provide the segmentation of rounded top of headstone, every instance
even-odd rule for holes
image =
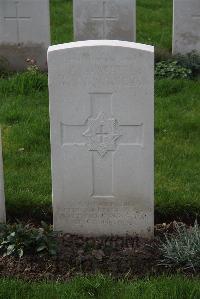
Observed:
[[[92,47],[107,46],[111,47],[115,47],[130,48],[143,51],[150,52],[154,53],[154,47],[149,45],[131,42],[126,41],[112,40],[89,40],[85,41],[82,41],[67,43],[50,46],[48,49],[48,53],[55,51],[57,51],[75,48]]]

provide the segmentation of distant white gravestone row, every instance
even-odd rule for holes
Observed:
[[[179,53],[184,54],[188,53],[194,50],[200,52],[200,0],[174,0],[174,8],[173,43],[173,53],[175,54]]]
[[[153,203],[154,193],[154,164],[153,160],[154,152],[154,50],[152,46],[120,41],[88,41],[65,44],[50,47],[48,53],[50,105],[52,163],[53,199],[54,229],[66,232],[90,235],[119,234],[117,235],[138,234],[147,237],[153,237],[154,211]]]
[[[74,37],[75,41],[91,40],[108,39],[114,40],[135,41],[136,37],[136,0],[73,0],[74,22]]]
[[[27,68],[27,59],[33,60],[42,70],[47,69],[47,60],[46,55],[47,49],[50,44],[50,28],[49,5],[49,0],[0,0],[0,61],[5,60],[5,64],[10,68],[16,70],[21,70]]]
[[[3,170],[3,166],[2,151],[2,147],[1,132],[1,128],[0,130],[0,223],[4,223],[6,220],[5,204],[4,187]]]

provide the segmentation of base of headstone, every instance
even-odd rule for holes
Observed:
[[[29,65],[30,67],[30,63],[31,61],[31,65],[37,65],[41,71],[47,71],[47,50],[44,46],[39,44],[37,45],[33,44],[25,45],[19,45],[21,46],[5,44],[0,46],[0,70],[2,69],[10,71],[21,71],[26,70]]]

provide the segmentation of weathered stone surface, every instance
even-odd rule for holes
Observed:
[[[137,234],[148,237],[153,236],[154,210],[153,206],[154,188],[153,184],[154,178],[153,148],[154,140],[154,118],[153,114],[154,106],[154,52],[153,47],[134,43],[119,41],[88,41],[65,44],[50,47],[48,53],[50,105],[52,163],[53,201],[54,229],[70,233],[75,233],[91,235],[116,234],[120,235]]]
[[[49,6],[49,0],[0,0],[0,68],[5,66],[14,70],[24,70],[27,66],[27,59],[33,60],[33,64],[35,63],[43,70],[47,69],[47,59],[46,55],[47,49],[50,44],[50,29]]]
[[[174,14],[173,37],[173,53],[175,54],[179,53],[184,54],[191,52],[194,50],[200,52],[200,0],[174,0]]]
[[[106,39],[114,40],[135,41],[136,37],[136,1],[134,0],[73,0],[74,20],[74,37],[75,41],[93,40]]]
[[[1,133],[1,128],[0,131],[0,223],[4,223],[6,220],[5,203],[4,188],[3,171],[3,167],[2,150]]]

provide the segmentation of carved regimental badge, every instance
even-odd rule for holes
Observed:
[[[89,118],[88,121],[88,128],[83,134],[88,140],[87,144],[89,151],[97,151],[100,156],[104,157],[107,152],[111,151],[115,151],[117,146],[116,141],[122,135],[120,135],[118,122],[116,119],[112,118],[106,118],[103,112],[102,112],[97,116],[96,120],[95,118]]]

